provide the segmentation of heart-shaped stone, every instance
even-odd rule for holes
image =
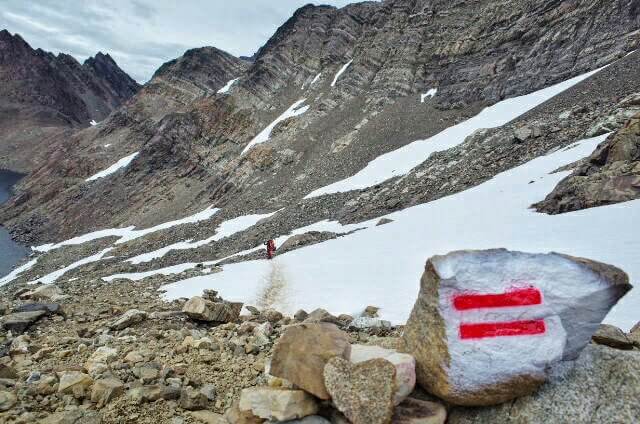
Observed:
[[[394,380],[396,371],[394,365],[387,360],[378,358],[355,364],[338,357],[333,357],[324,368],[324,382],[335,406],[340,411],[354,424],[390,424],[394,406],[395,384]]]

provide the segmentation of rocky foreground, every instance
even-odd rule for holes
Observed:
[[[602,325],[576,360],[557,362],[558,358],[539,357],[535,366],[553,365],[535,374],[536,383],[531,390],[521,388],[494,403],[485,389],[482,402],[477,401],[479,373],[469,364],[458,374],[451,372],[439,383],[450,392],[460,385],[464,390],[451,397],[454,403],[445,402],[424,391],[425,353],[457,355],[452,342],[444,348],[431,326],[417,328],[416,317],[429,313],[430,288],[455,284],[455,277],[434,284],[449,261],[460,261],[459,254],[429,261],[419,298],[407,328],[395,327],[377,317],[379,309],[369,305],[360,316],[335,316],[321,309],[288,317],[275,310],[223,301],[215,291],[207,291],[200,297],[164,302],[158,289],[162,282],[152,278],[136,283],[117,281],[107,284],[85,277],[52,285],[13,284],[0,288],[2,325],[0,336],[0,423],[253,423],[272,422],[333,423],[447,423],[631,422],[640,415],[640,325],[627,334],[614,327]],[[617,298],[630,288],[622,271],[588,263],[609,283]],[[483,361],[496,385],[503,379],[499,363]],[[601,291],[582,300],[583,309],[593,313],[590,302],[603,302]],[[415,338],[427,330],[430,340],[414,353]],[[577,321],[569,306],[560,315],[564,326]],[[511,375],[530,385],[532,379],[520,378],[529,371],[515,370]],[[576,347],[577,337],[570,338],[564,353]],[[466,404],[501,404],[477,408],[456,406]],[[456,397],[462,393],[472,394],[460,403]],[[586,262],[554,258],[580,265]],[[433,380],[439,378],[437,370],[432,371]],[[412,354],[402,353],[408,344]],[[526,364],[527,358],[514,359]],[[241,314],[244,305],[249,313]]]

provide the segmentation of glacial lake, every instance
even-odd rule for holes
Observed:
[[[29,253],[29,249],[12,241],[8,232],[5,228],[0,226],[0,278],[10,272],[19,261]],[[0,170],[0,204],[5,202],[10,196],[12,186],[18,182],[24,176],[10,171]]]

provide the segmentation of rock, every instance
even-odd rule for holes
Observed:
[[[530,127],[526,126],[518,128],[514,131],[514,135],[516,139],[520,141],[524,141],[531,137],[533,135],[533,131]]]
[[[640,322],[639,322],[632,328],[628,335],[629,340],[633,342],[636,347],[640,348]]]
[[[156,385],[150,385],[146,386],[136,387],[129,390],[127,397],[136,403],[154,402],[160,399],[169,400],[175,400],[179,399],[181,392],[180,388],[172,386]]]
[[[231,303],[227,302],[223,303],[215,303],[198,296],[196,296],[187,301],[183,308],[183,312],[191,318],[195,320],[210,322],[221,322],[225,323],[230,322],[235,322],[238,318],[243,305],[240,303]]]
[[[201,422],[207,424],[228,424],[228,422],[223,415],[215,413],[211,411],[207,411],[201,410],[203,411],[193,411],[188,413],[188,415],[198,422]]]
[[[85,398],[89,388],[93,383],[92,378],[87,374],[77,371],[67,371],[59,374],[59,383],[58,392],[64,394],[72,394],[75,398],[80,399]]]
[[[199,391],[191,387],[185,387],[181,392],[179,402],[180,407],[187,410],[199,410],[206,409],[208,401],[207,397]]]
[[[317,323],[313,324],[301,324],[288,327],[274,347],[269,371],[271,375],[285,379],[321,399],[329,399],[329,394],[324,385],[323,370],[328,360],[336,356],[347,359],[349,358],[351,348],[348,335],[333,324],[327,323]]]
[[[340,324],[339,319],[331,314],[327,311],[321,308],[318,308],[310,313],[304,322],[309,323],[326,322],[336,324]]]
[[[157,380],[160,376],[160,366],[156,364],[150,364],[145,365],[141,367],[137,367],[133,369],[133,372],[136,377],[138,377],[143,384],[149,384]]]
[[[449,411],[448,424],[473,424],[478,423],[509,424],[515,421],[522,423],[557,423],[561,422],[580,423],[628,423],[637,422],[637,418],[640,414],[640,406],[637,401],[640,397],[640,351],[627,351],[612,349],[605,346],[590,344],[583,351],[575,362],[557,364],[548,382],[533,394],[522,397],[516,401],[490,407],[480,408],[456,407]]]
[[[15,394],[11,392],[3,390],[0,390],[0,412],[3,412],[8,410],[12,408],[17,402],[17,398]]]
[[[260,424],[266,421],[260,417],[256,417],[251,411],[241,411],[239,407],[239,399],[232,404],[232,406],[225,412],[224,416],[226,423],[233,424]]]
[[[85,363],[84,366],[90,376],[94,378],[98,375],[108,370],[108,364],[117,358],[118,353],[117,349],[104,346],[97,349],[89,358]]]
[[[36,349],[31,346],[31,338],[27,335],[20,335],[12,340],[9,351],[12,356],[17,355],[24,355]]]
[[[46,285],[41,285],[35,289],[21,295],[20,297],[24,299],[44,300],[48,300],[55,301],[60,299],[63,297],[63,293],[61,289],[55,285],[51,284]]]
[[[2,326],[6,331],[10,331],[14,334],[22,334],[34,323],[49,313],[47,311],[37,310],[39,311],[23,312],[13,313],[4,317],[3,320]]]
[[[444,424],[446,420],[447,415],[445,407],[438,403],[420,400],[413,398],[407,398],[404,402],[397,406],[394,412],[392,422],[395,424]]]
[[[127,362],[134,364],[144,362],[145,358],[144,357],[140,352],[136,351],[131,351],[125,356],[124,360]]]
[[[133,309],[126,312],[114,322],[110,326],[112,330],[122,330],[147,319],[148,314],[144,311]]]
[[[356,344],[351,346],[351,351],[350,362],[356,364],[377,358],[384,359],[392,363],[396,369],[395,378],[395,384],[394,405],[400,404],[403,400],[407,398],[414,388],[416,383],[415,360],[411,355],[403,353],[398,353],[397,351],[376,346],[369,346]]]
[[[484,251],[459,251],[429,259],[422,277],[420,293],[404,331],[405,350],[416,358],[417,381],[427,391],[453,404],[474,406],[497,404],[532,392],[545,381],[549,367],[563,360],[575,358],[588,342],[610,309],[631,287],[624,272],[612,266],[559,254],[531,254],[495,249]]]
[[[210,384],[204,384],[200,389],[200,393],[201,393],[210,401],[214,401],[216,397],[216,388],[214,385]]]
[[[354,319],[349,325],[349,327],[362,330],[371,329],[391,329],[391,324],[389,321],[363,316]]]
[[[294,319],[297,321],[301,322],[307,319],[309,315],[307,312],[301,309],[294,314]]]
[[[20,312],[24,312],[43,311],[49,314],[62,314],[62,308],[60,304],[56,303],[27,303],[17,307],[13,309],[13,312],[19,313]]]
[[[385,424],[390,423],[394,407],[395,383],[395,366],[385,359],[374,359],[352,365],[349,361],[339,357],[334,357],[328,361],[324,371],[324,378],[326,387],[336,408],[341,412],[354,424]]]
[[[97,380],[92,387],[91,397],[91,401],[97,404],[96,408],[102,408],[114,399],[124,394],[124,385],[120,380],[113,378],[108,378],[106,379]]]
[[[283,314],[273,309],[268,309],[264,311],[263,311],[261,315],[269,322],[271,323],[275,323],[279,321],[283,318]]]
[[[378,312],[380,308],[373,306],[367,306],[364,311],[362,315],[362,316],[372,318],[377,318],[378,316]]]
[[[314,415],[318,410],[318,406],[314,398],[307,393],[301,390],[295,390],[279,389],[267,387],[255,387],[242,390],[240,397],[239,407],[240,411],[251,411],[253,415],[264,419],[276,421],[286,421],[305,417],[310,415]]]
[[[596,333],[592,336],[592,340],[596,343],[618,349],[631,350],[634,346],[633,342],[630,340],[622,330],[614,326],[605,324],[601,324]]]
[[[331,424],[331,422],[321,416],[317,415],[312,415],[314,416],[308,416],[304,418],[299,420],[295,420],[287,421],[286,424]]]
[[[388,224],[394,222],[392,219],[386,218],[381,218],[376,224],[376,226],[380,226]]]
[[[5,379],[16,379],[18,378],[18,374],[14,368],[6,364],[0,363],[0,378]]]
[[[262,313],[257,308],[253,306],[247,305],[246,308],[250,313],[253,316],[258,316]]]
[[[39,424],[101,424],[102,422],[101,416],[96,411],[88,411],[81,409],[75,409],[75,410],[60,412],[49,416],[39,421]]]

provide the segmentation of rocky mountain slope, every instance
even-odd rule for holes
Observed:
[[[64,54],[54,55],[39,49],[35,50],[17,34],[11,35],[7,30],[0,30],[0,166],[20,171],[31,171],[38,162],[35,157],[38,152],[67,130],[88,127],[91,121],[101,121],[139,90],[140,86],[123,71],[108,54],[99,53],[80,64],[71,56]]]
[[[200,65],[189,55],[160,69],[155,81],[175,72],[174,87],[190,99],[176,114],[160,109],[155,120],[140,125],[125,109],[99,128],[85,131],[55,148],[65,152],[66,160],[42,165],[24,185],[18,200],[4,209],[2,220],[22,240],[56,240],[94,229],[127,224],[152,225],[216,203],[232,215],[293,205],[315,189],[353,174],[373,159],[417,139],[429,137],[504,98],[524,94],[613,62],[637,47],[639,22],[632,1],[620,0],[606,9],[599,2],[511,1],[448,2],[396,1],[353,4],[342,9],[308,6],[297,11],[259,51],[253,63],[240,62],[243,70],[233,67],[229,79],[240,78],[226,93],[199,92],[199,77],[181,86],[185,70]],[[303,99],[307,112],[276,123],[268,141],[242,154],[247,144],[295,102]],[[141,152],[125,171],[88,185],[84,179],[137,151]],[[596,106],[603,109],[617,100],[617,96],[639,91],[628,85],[615,94],[609,89]],[[142,136],[127,136],[127,143],[114,143],[112,132],[133,129]],[[137,98],[136,105],[154,98],[153,81]],[[223,87],[226,75],[219,75],[214,91]],[[526,149],[544,139],[528,141]],[[435,88],[436,96],[421,96]],[[634,85],[633,76],[621,84]],[[227,56],[220,64],[230,63]]]
[[[633,230],[638,219],[640,76],[640,3],[636,0],[517,1],[388,0],[353,4],[346,7],[306,6],[296,12],[248,62],[211,47],[194,49],[162,66],[137,94],[95,126],[54,139],[34,158],[35,168],[0,212],[0,219],[17,239],[35,246],[33,256],[1,281],[3,327],[17,330],[0,335],[0,385],[0,407],[8,405],[6,416],[18,423],[48,417],[53,422],[262,422],[237,404],[243,387],[284,384],[265,368],[276,344],[291,323],[329,321],[346,331],[349,342],[397,348],[426,258],[452,250],[504,247],[584,256],[616,265],[637,279],[639,239]],[[496,406],[472,408],[432,404],[432,422],[511,422],[619,422],[637,414],[638,368],[637,293],[632,289],[607,319],[630,333],[604,327],[596,340],[606,346],[587,345],[572,370],[559,371],[536,393]],[[345,423],[325,404],[308,423]],[[205,313],[189,310],[185,298],[201,295]],[[276,239],[276,260],[267,262],[263,242]],[[258,306],[237,317],[236,302]],[[443,403],[418,389],[411,396]],[[211,323],[209,315],[228,316],[226,324]]]

